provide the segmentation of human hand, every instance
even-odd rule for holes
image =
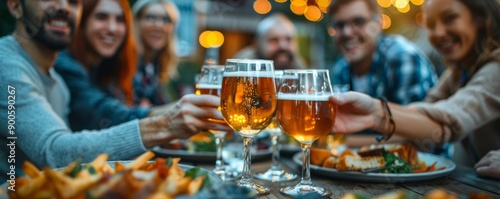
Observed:
[[[474,167],[474,168],[479,176],[500,179],[500,149],[498,150],[493,150],[488,152]]]
[[[330,97],[330,101],[337,105],[335,123],[333,130],[339,133],[352,133],[367,129],[376,127],[375,124],[379,124],[380,118],[377,117],[380,112],[381,114],[381,108],[380,103],[376,103],[377,101],[369,96],[365,94],[357,92],[348,92],[346,93],[342,93],[335,96]]]
[[[220,103],[220,99],[218,96],[208,95],[198,95],[190,94],[185,96],[167,107],[161,115],[141,120],[140,126],[141,130],[141,134],[144,144],[147,148],[167,142],[173,139],[178,139],[187,138],[199,132],[203,129],[208,129],[224,131],[231,131],[231,129],[225,124],[214,122],[210,122],[209,119],[223,120],[222,114],[217,108]]]

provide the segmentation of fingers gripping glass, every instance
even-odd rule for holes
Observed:
[[[201,73],[198,80],[196,84],[196,94],[199,95],[206,94],[220,96],[221,91],[223,74],[224,70],[224,65],[204,65],[201,69]],[[226,174],[225,170],[222,164],[222,147],[226,133],[225,131],[209,130],[216,137],[215,141],[217,146],[216,157],[216,164],[214,170],[215,173],[221,177],[221,179],[225,180]],[[225,123],[225,121],[217,121],[214,119],[208,119],[214,122]]]

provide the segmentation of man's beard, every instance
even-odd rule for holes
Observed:
[[[297,68],[298,66],[294,65],[296,64],[294,61],[294,54],[287,50],[282,49],[272,54],[270,57],[271,60],[274,60],[274,66],[276,70],[293,69]],[[275,61],[277,60],[279,56],[286,56],[287,60],[285,63]]]
[[[55,19],[66,20],[70,29],[70,37],[73,35],[75,27],[75,23],[73,19],[69,18],[67,14],[62,14],[58,12],[49,12],[45,14],[42,18],[31,16],[31,12],[28,11],[25,5],[23,5],[23,11],[25,15],[23,19],[26,31],[34,40],[41,43],[48,48],[52,50],[57,51],[64,49],[70,44],[70,40],[66,40],[60,37],[64,37],[63,33],[55,32],[54,35],[50,35],[48,31],[46,30],[44,25],[50,21]]]

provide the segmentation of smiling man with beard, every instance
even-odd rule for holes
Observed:
[[[208,122],[206,118],[223,119],[217,108],[221,102],[219,97],[208,95],[202,96],[188,95],[165,110],[164,114],[139,120],[133,120],[124,124],[99,131],[88,131],[72,132],[68,127],[67,116],[69,112],[69,92],[63,80],[53,68],[58,51],[68,46],[75,28],[79,23],[82,11],[81,0],[7,0],[7,5],[11,14],[16,20],[16,28],[12,35],[0,38],[0,84],[2,92],[0,92],[0,160],[0,184],[9,178],[9,186],[15,184],[15,176],[22,175],[22,166],[25,161],[30,161],[38,167],[62,167],[78,159],[88,163],[101,153],[109,154],[109,160],[126,160],[144,153],[148,148],[168,142],[173,139],[186,138],[199,132],[199,129],[231,130],[226,126]]]
[[[365,93],[373,97],[385,97],[389,101],[400,104],[407,104],[414,101],[421,101],[429,89],[437,83],[437,76],[434,67],[426,55],[411,42],[400,35],[382,35],[382,21],[380,8],[375,0],[334,0],[329,9],[330,23],[336,32],[334,40],[343,55],[335,64],[331,70],[332,84],[349,84],[353,90]]]
[[[264,19],[258,24],[256,34],[256,42],[251,46],[245,48],[238,53],[234,58],[259,59],[274,60],[274,66],[276,70],[293,69],[304,68],[305,66],[302,59],[298,53],[297,36],[295,27],[291,21],[285,16],[281,14],[274,14]]]
[[[59,10],[60,11],[50,12],[45,13],[42,15],[35,15],[38,13],[29,11],[29,9],[35,9],[33,8],[27,8],[25,1],[27,0],[22,0],[21,6],[22,10],[26,11],[25,16],[21,18],[25,27],[27,35],[31,36],[35,42],[40,43],[48,47],[49,49],[57,51],[65,48],[70,44],[71,37],[74,33],[75,27],[75,23],[74,18],[68,16],[68,12]],[[45,24],[50,25],[46,27]]]

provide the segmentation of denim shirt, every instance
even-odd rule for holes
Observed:
[[[86,129],[91,130],[103,129],[132,120],[146,117],[149,113],[150,109],[139,107],[130,107],[124,104],[122,99],[111,92],[111,87],[102,90],[93,80],[92,73],[90,73],[76,60],[72,57],[68,51],[63,51],[59,53],[54,66],[55,70],[62,76],[70,91],[71,96],[69,122],[73,131]]]

